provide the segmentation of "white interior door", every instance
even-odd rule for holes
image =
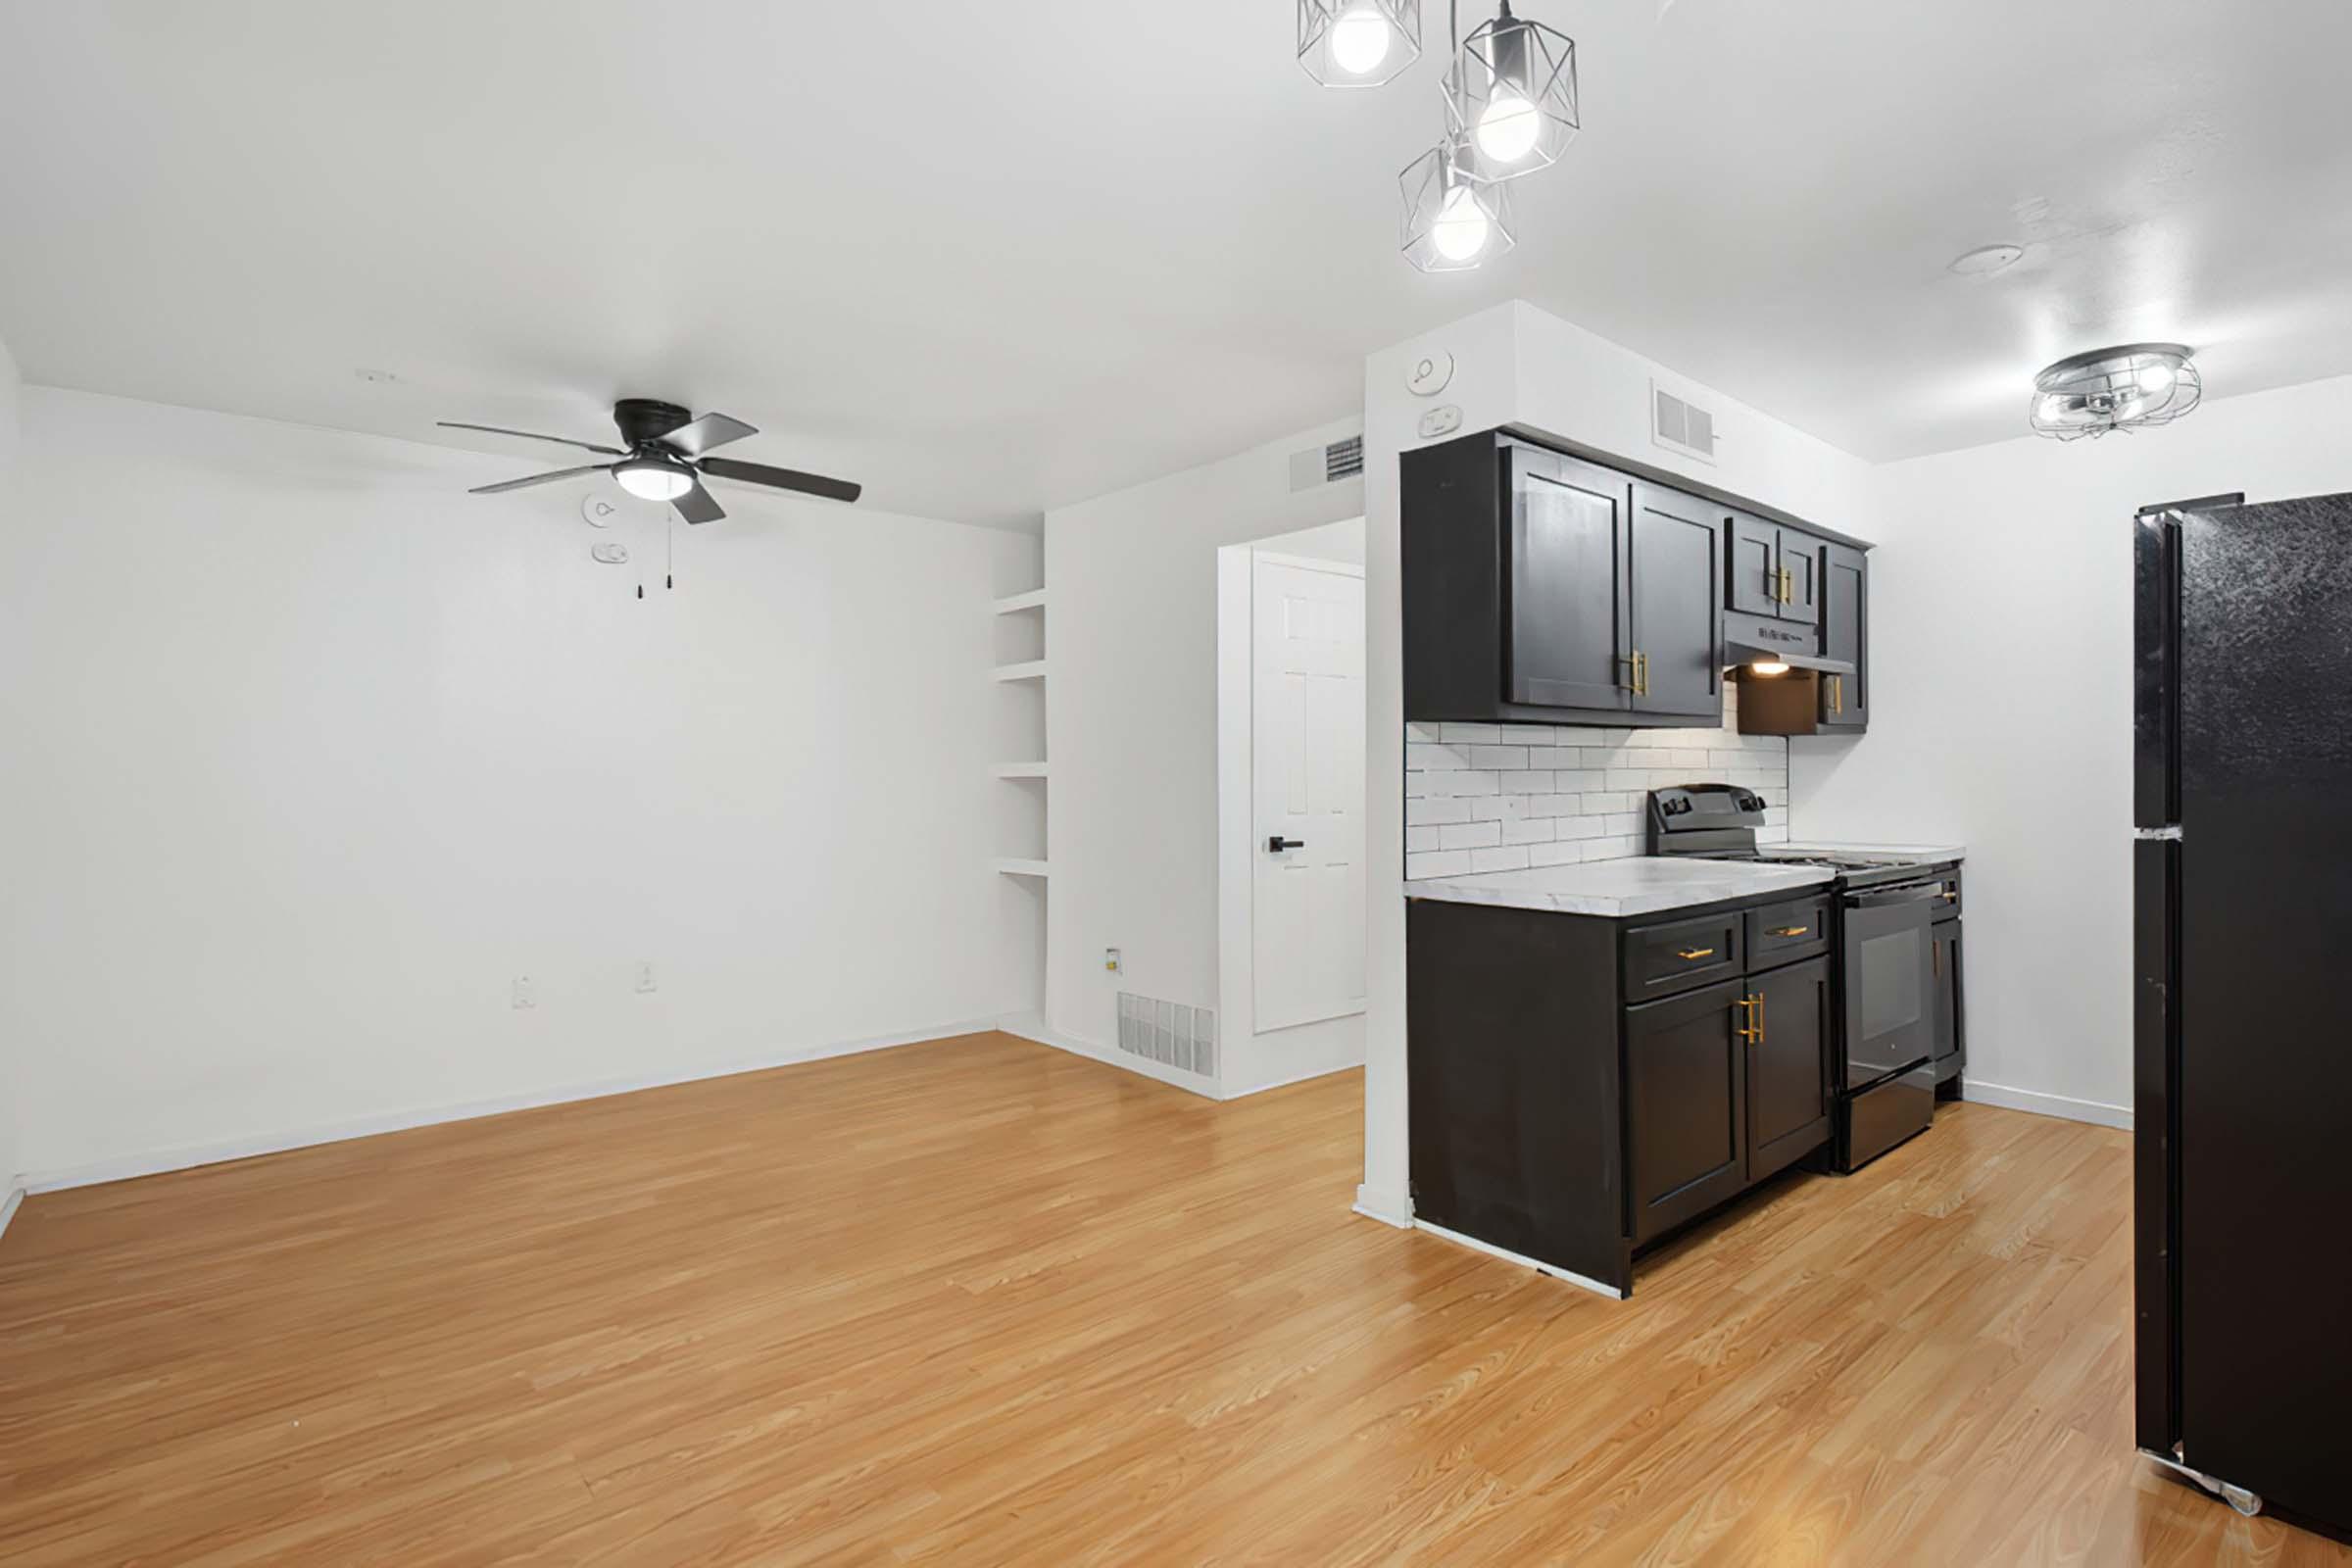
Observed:
[[[1252,956],[1254,1028],[1261,1032],[1362,1011],[1365,1004],[1364,748],[1364,591],[1360,567],[1259,556],[1252,561]]]

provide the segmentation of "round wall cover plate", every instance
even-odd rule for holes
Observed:
[[[1427,410],[1418,421],[1418,433],[1424,438],[1433,438],[1452,433],[1459,428],[1462,420],[1462,411],[1459,406],[1447,404]]]
[[[1410,391],[1418,396],[1433,396],[1444,390],[1449,382],[1454,369],[1454,362],[1449,352],[1437,350],[1418,358],[1408,372],[1407,384]]]
[[[592,547],[592,556],[598,562],[611,564],[626,564],[630,558],[627,546],[617,541],[600,541]]]
[[[602,528],[612,525],[620,515],[620,509],[610,497],[592,493],[584,498],[581,504],[582,516],[590,525]]]

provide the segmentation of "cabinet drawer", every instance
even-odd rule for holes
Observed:
[[[1624,935],[1623,956],[1624,1001],[1637,1004],[1742,974],[1744,950],[1742,913],[1734,911],[1718,915],[1628,929]]]
[[[1825,897],[1814,897],[1748,910],[1745,915],[1746,963],[1749,970],[1761,970],[1828,952],[1829,900]]]

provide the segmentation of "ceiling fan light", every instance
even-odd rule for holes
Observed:
[[[1581,127],[1575,40],[1544,24],[1514,17],[1507,0],[1502,0],[1497,15],[1464,38],[1443,83],[1450,130],[1470,137],[1474,177],[1491,183],[1542,170],[1558,160]]]
[[[1420,51],[1421,0],[1297,0],[1297,59],[1310,76],[1325,87],[1377,87],[1397,76],[1418,58]]]
[[[631,458],[613,466],[612,473],[623,489],[633,496],[649,501],[667,502],[675,501],[694,487],[694,479],[690,471],[681,466],[652,458]]]

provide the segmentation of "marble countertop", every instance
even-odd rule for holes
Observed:
[[[1836,874],[1828,868],[1680,858],[1635,857],[1630,858],[1405,882],[1405,898],[1497,906],[1557,912],[1612,916],[1643,914],[1827,885]]]
[[[1879,856],[1925,861],[1956,861],[1966,858],[1965,846],[1938,846],[1820,841],[1797,841],[1788,843],[1759,846],[1765,853],[1788,852],[1867,857]]]

